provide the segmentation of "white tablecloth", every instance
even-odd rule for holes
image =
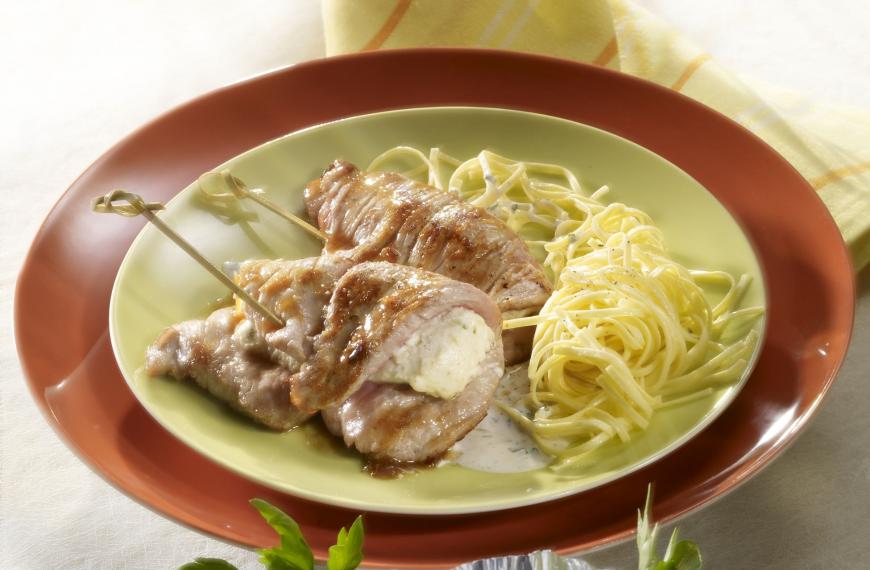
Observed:
[[[14,348],[11,307],[15,280],[30,241],[46,213],[69,183],[108,147],[147,119],[202,92],[253,74],[324,54],[318,1],[314,0],[261,0],[254,2],[191,0],[77,1],[28,0],[2,3],[0,43],[0,193],[0,301],[3,313],[0,337],[0,569],[96,568],[173,568],[199,555],[224,556],[244,568],[258,568],[251,553],[201,535],[164,519],[115,490],[81,463],[58,439],[39,414],[26,389]],[[859,307],[851,352],[835,386],[816,419],[795,444],[765,472],[711,506],[678,522],[683,534],[699,542],[710,568],[853,568],[870,566],[867,522],[870,518],[870,359],[870,271],[859,277]],[[726,64],[749,75],[835,101],[870,107],[870,60],[867,41],[870,7],[859,0],[694,2],[690,0],[646,1],[650,9],[663,15]],[[635,567],[634,548],[629,542],[586,556],[593,564],[617,568]]]

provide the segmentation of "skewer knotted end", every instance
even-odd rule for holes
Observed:
[[[220,171],[209,171],[200,176],[198,180],[199,189],[207,198],[218,200],[226,199],[230,198],[241,199],[249,197],[253,193],[261,193],[257,190],[250,190],[242,180],[232,174],[229,169],[224,169]],[[218,188],[222,189],[226,188],[230,191],[217,191]]]
[[[96,198],[92,201],[92,211],[99,213],[111,213],[121,215],[127,217],[134,217],[140,215],[146,211],[156,211],[163,210],[164,206],[159,203],[151,203],[145,202],[143,198],[137,194],[118,189]],[[126,204],[121,204],[117,202],[126,202]]]

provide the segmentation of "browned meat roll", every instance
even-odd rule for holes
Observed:
[[[536,314],[546,301],[552,290],[540,264],[533,257],[524,242],[501,221],[484,210],[466,203],[452,194],[414,181],[395,173],[364,173],[345,161],[335,161],[320,178],[309,183],[304,193],[309,217],[329,236],[324,251],[351,250],[350,254],[356,261],[383,260],[426,269],[475,286],[491,295],[505,319]],[[526,327],[503,332],[504,355],[508,364],[520,362],[530,354],[533,329]]]
[[[284,326],[276,326],[245,305],[218,310],[206,321],[190,321],[168,328],[147,351],[147,367],[149,374],[191,378],[222,400],[268,427],[287,430],[322,409],[328,426],[350,446],[380,461],[418,462],[437,457],[472,429],[485,415],[504,368],[501,334],[501,315],[493,300],[476,287],[429,271],[387,262],[366,262],[352,266],[346,257],[325,256],[311,259],[241,262],[233,280],[284,320]]]
[[[327,426],[350,446],[378,460],[420,462],[439,456],[472,429],[485,415],[504,369],[498,308],[488,296],[475,287],[425,270],[383,262],[366,262],[353,267],[338,281],[326,312],[324,331],[315,339],[314,352],[294,380],[293,402],[304,410],[322,410]]]
[[[333,434],[343,438],[345,443],[378,462],[423,463],[440,457],[455,443],[460,440],[485,417],[502,372],[500,356],[493,350],[485,362],[481,364],[482,371],[455,398],[445,399],[418,392],[406,386],[379,383],[375,381],[366,382],[343,403],[323,410],[322,416],[327,427]]]
[[[186,321],[166,329],[146,351],[146,372],[152,376],[168,375],[180,380],[191,379],[220,400],[265,426],[278,430],[286,430],[297,426],[312,415],[301,411],[290,403],[292,375],[286,368],[272,361],[261,347],[251,345],[245,337],[246,322],[231,306],[214,312],[207,319]]]
[[[323,332],[315,339],[313,355],[306,361],[297,377],[292,396],[294,404],[308,411],[319,410],[343,402],[367,381],[407,384],[416,391],[447,399],[453,398],[481,371],[501,376],[503,364],[491,369],[481,367],[494,352],[501,359],[500,314],[492,300],[477,288],[425,270],[384,262],[367,262],[351,267],[338,282],[327,307]]]

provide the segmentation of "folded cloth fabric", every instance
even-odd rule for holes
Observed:
[[[329,55],[365,50],[422,46],[473,46],[535,52],[592,63],[625,72],[667,86],[718,110],[758,135],[794,165],[818,193],[831,212],[851,250],[856,270],[870,263],[870,111],[824,105],[791,92],[748,81],[717,65],[707,54],[652,14],[629,0],[424,0],[326,0],[323,4],[326,46]]]

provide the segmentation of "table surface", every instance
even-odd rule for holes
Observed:
[[[0,9],[4,30],[0,38],[0,111],[3,115],[0,136],[2,210],[0,223],[0,483],[0,568],[11,569],[88,568],[173,568],[200,555],[225,557],[243,568],[258,568],[254,555],[170,522],[121,494],[79,461],[48,427],[27,392],[14,347],[12,307],[14,283],[29,244],[47,212],[72,180],[118,139],[157,114],[206,91],[250,75],[323,55],[320,7],[318,0],[260,0],[256,3],[154,0],[142,1],[83,0],[75,3],[34,0],[3,3]],[[870,512],[870,390],[864,384],[870,373],[870,270],[858,276],[859,301],[852,346],[842,372],[819,413],[796,443],[765,471],[714,504],[679,521],[682,534],[699,542],[710,568],[852,568],[866,565],[870,550],[866,527]],[[870,5],[848,0],[698,3],[687,0],[661,0],[644,2],[733,70],[834,102],[870,107],[870,61],[865,52]],[[597,567],[636,568],[634,545],[626,543],[584,556]]]

